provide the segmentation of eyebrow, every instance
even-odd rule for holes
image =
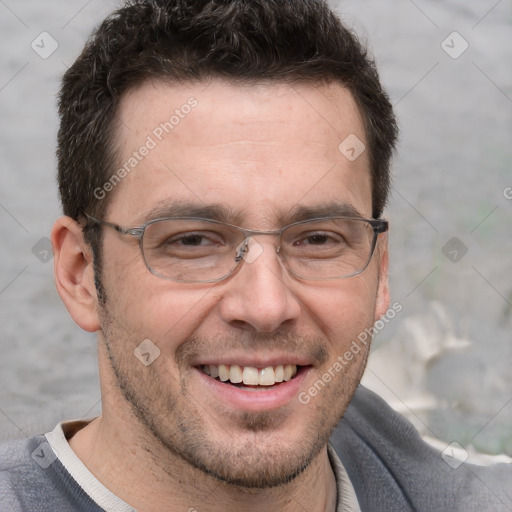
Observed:
[[[236,213],[232,208],[218,204],[203,204],[177,200],[163,200],[142,213],[138,219],[141,224],[158,218],[173,217],[196,217],[236,224],[239,220],[240,215]]]
[[[283,224],[288,224],[316,218],[329,217],[341,217],[364,218],[357,208],[350,203],[344,202],[330,202],[316,206],[295,205],[287,211],[277,216]]]
[[[238,212],[228,206],[217,204],[204,204],[185,201],[163,200],[141,214],[138,220],[140,224],[159,218],[176,217],[197,217],[236,225],[240,225],[243,220],[244,210]],[[364,217],[352,204],[344,202],[331,202],[315,206],[307,206],[298,204],[284,211],[275,210],[276,222],[282,226],[315,218],[343,216],[341,217],[362,218]]]

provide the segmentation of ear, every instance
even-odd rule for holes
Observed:
[[[379,281],[377,291],[374,323],[385,314],[389,307],[390,303],[390,294],[388,278],[389,262],[388,239],[388,233],[386,232],[379,236],[376,252],[379,259]]]
[[[97,304],[96,288],[94,282],[94,276],[92,256],[92,250],[85,244],[81,226],[71,218],[65,216],[58,219],[54,224],[51,235],[54,257],[54,273],[57,291],[74,321],[83,329],[90,332],[94,332],[100,329]]]

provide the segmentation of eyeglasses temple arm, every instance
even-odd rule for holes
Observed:
[[[129,228],[124,228],[116,224],[105,221],[100,220],[86,213],[85,214],[86,218],[87,216],[88,221],[94,224],[105,226],[109,227],[124,235],[130,235],[139,237],[143,234],[144,228],[139,227]]]

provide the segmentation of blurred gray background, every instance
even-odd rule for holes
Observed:
[[[401,140],[395,164],[393,193],[386,216],[391,220],[391,275],[392,299],[404,307],[377,335],[365,382],[411,419],[424,435],[445,445],[454,441],[469,449],[512,455],[512,93],[512,3],[508,0],[394,0],[357,0],[332,3],[345,20],[368,44],[379,65],[382,80],[394,103],[401,127]],[[2,229],[0,289],[0,439],[18,438],[50,430],[61,419],[91,417],[101,411],[94,336],[81,331],[70,319],[55,290],[47,236],[60,210],[56,191],[54,150],[57,130],[56,99],[60,76],[75,58],[91,30],[118,2],[54,0],[50,2],[0,0],[1,71],[0,76],[1,133],[0,160],[1,164],[0,215]]]

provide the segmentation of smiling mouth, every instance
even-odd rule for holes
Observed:
[[[266,388],[290,381],[295,377],[302,367],[301,366],[288,364],[288,365],[271,366],[263,368],[259,368],[247,366],[231,365],[202,365],[198,367],[203,373],[216,380],[239,387]]]

